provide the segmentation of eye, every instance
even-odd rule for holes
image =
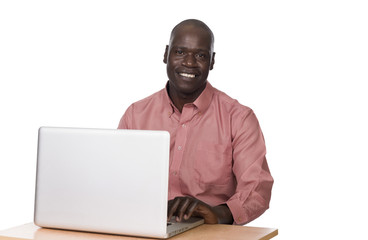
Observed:
[[[174,52],[179,55],[181,55],[185,53],[181,50],[179,49]]]
[[[201,59],[206,59],[207,55],[204,53],[199,53],[195,55],[197,56],[197,57]]]

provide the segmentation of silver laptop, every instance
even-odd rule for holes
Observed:
[[[167,131],[87,129],[69,128],[40,127],[39,132],[37,166],[37,175],[35,201],[34,223],[41,227],[114,234],[161,238],[167,238],[203,223],[203,219],[191,219],[187,222],[167,224],[168,181],[170,137]]]

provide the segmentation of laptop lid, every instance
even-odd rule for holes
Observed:
[[[170,135],[166,131],[86,129],[42,127],[39,130],[37,172],[34,221],[37,226],[46,227],[106,233],[154,237],[166,237],[166,229]]]

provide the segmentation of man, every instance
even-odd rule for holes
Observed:
[[[167,66],[168,81],[165,89],[131,105],[120,120],[119,129],[128,129],[165,130],[169,132],[171,137],[170,156],[168,220],[174,215],[178,221],[194,216],[204,217],[205,223],[227,223],[244,224],[251,221],[261,215],[268,207],[270,199],[273,180],[270,174],[265,156],[266,152],[263,136],[256,117],[251,109],[242,105],[222,92],[212,87],[206,79],[215,62],[214,37],[212,32],[207,25],[198,20],[190,19],[179,23],[172,31],[169,44],[165,48],[164,62]]]

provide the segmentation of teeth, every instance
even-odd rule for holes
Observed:
[[[193,78],[195,77],[195,74],[181,73],[179,73],[179,75],[184,77]]]

